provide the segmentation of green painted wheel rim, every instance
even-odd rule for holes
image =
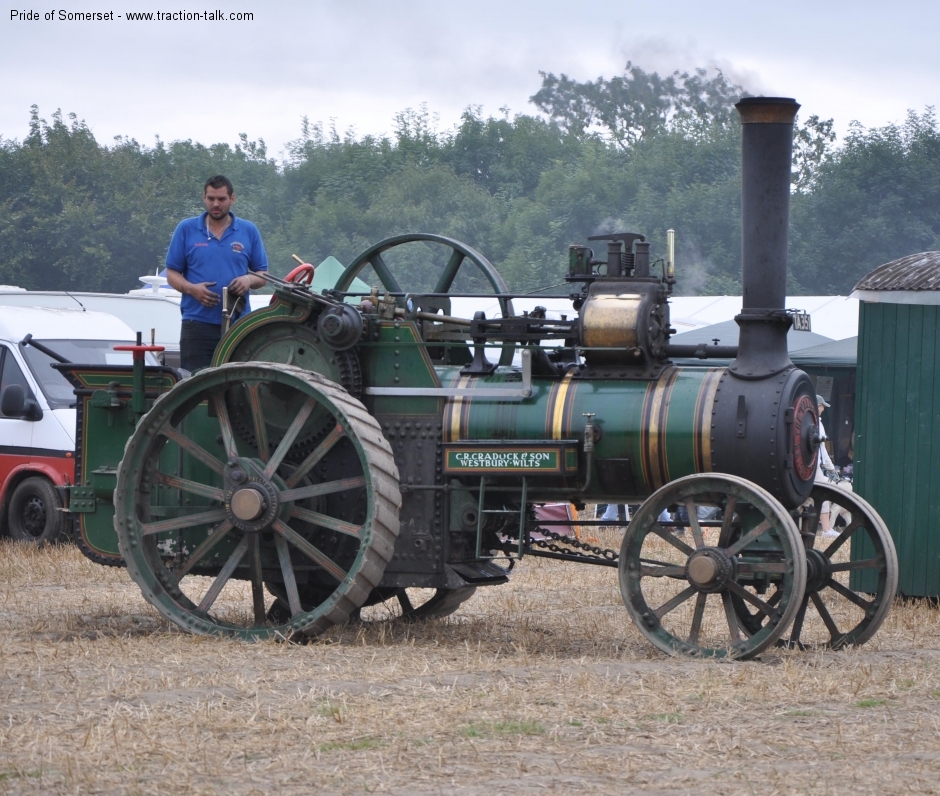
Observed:
[[[675,656],[750,658],[776,642],[792,622],[806,587],[806,562],[798,529],[784,507],[765,490],[744,479],[724,474],[698,474],[675,480],[658,490],[644,503],[633,518],[623,539],[619,568],[620,589],[626,608],[640,632],[660,650]],[[752,633],[739,624],[731,597],[760,601],[763,624]],[[690,518],[684,536],[678,536],[658,521],[662,511],[672,505],[684,505]],[[698,506],[722,506],[723,520],[712,529],[696,516]],[[773,605],[763,600],[756,585],[763,580],[779,584]],[[701,572],[703,565],[706,572],[716,571],[713,582],[695,581],[691,572]]]
[[[299,369],[262,363],[234,363],[202,371],[157,400],[127,443],[115,490],[115,526],[127,569],[146,597],[166,619],[194,633],[261,639],[320,632],[346,619],[379,583],[397,534],[400,497],[392,452],[375,422],[361,404],[332,382]],[[266,436],[264,390],[292,390],[303,397],[302,413],[268,457],[233,431],[229,402],[236,384],[249,399],[258,435]],[[334,417],[333,427],[304,461],[291,465],[287,454],[295,441],[306,436],[304,422],[322,424],[324,412]],[[289,617],[272,618],[269,607],[277,600],[266,583],[280,584],[294,600]],[[316,605],[302,605],[298,593],[312,582],[322,598]],[[259,516],[250,516],[251,507],[261,503]]]

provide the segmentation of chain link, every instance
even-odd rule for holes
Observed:
[[[535,529],[547,539],[529,539],[530,546],[545,549],[551,552],[573,555],[586,559],[598,559],[612,561],[618,561],[619,553],[612,549],[607,549],[591,545],[574,538],[540,527]],[[558,542],[568,547],[561,547],[553,542]],[[583,553],[578,551],[587,551]]]

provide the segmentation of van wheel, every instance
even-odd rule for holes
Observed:
[[[67,523],[67,516],[58,510],[62,506],[54,486],[44,477],[32,477],[24,480],[15,489],[10,500],[9,513],[9,527],[11,536],[14,540],[39,545],[54,543],[65,537]]]

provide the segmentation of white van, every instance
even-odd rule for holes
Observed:
[[[28,336],[66,360],[84,364],[132,364],[131,353],[113,351],[114,344],[134,342],[135,334],[127,324],[109,314],[78,309],[63,309],[2,306],[0,310],[0,533],[8,532],[15,539],[40,544],[57,540],[68,531],[69,517],[60,510],[65,504],[65,490],[75,480],[76,399],[71,385],[62,374],[51,366],[55,360],[39,348],[22,342]]]

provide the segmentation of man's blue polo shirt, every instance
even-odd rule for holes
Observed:
[[[201,216],[185,219],[179,223],[172,237],[166,258],[166,267],[181,273],[190,283],[215,282],[211,290],[219,294],[234,279],[251,271],[266,271],[269,266],[259,231],[254,224],[231,214],[232,221],[219,240],[210,234],[206,222],[208,214],[204,212]],[[183,295],[181,302],[182,320],[192,320],[219,325],[223,322],[221,301],[213,307],[206,307],[189,295]]]

